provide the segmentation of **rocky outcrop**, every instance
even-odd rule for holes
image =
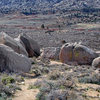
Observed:
[[[59,60],[60,58],[61,62],[66,63],[74,61],[73,60],[73,51],[74,45],[72,44],[67,44],[63,45],[60,51]]]
[[[46,58],[55,60],[59,60],[60,47],[45,47],[47,48],[43,48],[41,56],[42,58]]]
[[[1,32],[0,35],[0,44],[2,44],[6,45],[10,47],[16,52],[20,54],[22,54],[26,56],[28,56],[28,55],[25,49],[20,42],[19,42],[15,40],[11,37],[5,33],[3,32]]]
[[[100,57],[98,57],[94,59],[92,63],[92,66],[96,68],[100,68]]]
[[[31,67],[31,63],[29,59],[30,58],[28,58],[25,56],[17,53],[13,51],[14,50],[9,47],[5,45],[1,44],[0,45],[0,71],[3,72],[1,71],[15,72],[29,72],[29,71]]]
[[[74,59],[78,64],[82,65],[83,64],[87,64],[91,65],[91,64],[94,58],[95,60],[96,56],[97,58],[98,56],[93,50],[88,48],[88,47],[81,45],[79,45],[77,44],[74,49],[73,51],[74,53]]]
[[[28,53],[29,57],[33,57],[33,56],[37,57],[40,56],[40,49],[39,44],[30,37],[29,36],[25,34],[21,34],[20,37],[21,42],[22,41],[25,46],[26,50]]]
[[[21,43],[21,44],[25,49],[25,47],[24,43],[20,40],[20,35],[16,38],[13,39],[19,43]],[[28,54],[27,53],[27,55],[28,55]]]
[[[70,62],[78,62],[76,63],[82,65],[86,64],[90,65],[92,63],[93,59],[94,59],[99,56],[97,55],[99,54],[97,54],[92,50],[85,46],[79,44],[75,44],[71,43],[73,44],[68,43],[64,45],[63,45],[61,49],[59,59],[60,57],[61,62],[69,64],[67,63]]]

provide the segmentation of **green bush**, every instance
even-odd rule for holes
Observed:
[[[79,82],[84,83],[89,83],[96,84],[100,85],[100,75],[98,74],[94,74],[90,76],[84,76],[86,77],[79,78]]]
[[[15,79],[9,76],[7,77],[3,77],[2,79],[2,83],[5,85],[10,84],[15,82]]]
[[[29,89],[37,89],[41,87],[39,86],[37,86],[30,84],[28,88]]]
[[[56,80],[60,78],[62,76],[60,72],[56,71],[52,72],[49,74],[49,79],[52,80]]]

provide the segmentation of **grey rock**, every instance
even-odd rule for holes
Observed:
[[[22,54],[26,56],[28,56],[28,55],[25,49],[20,42],[19,42],[15,40],[11,37],[5,33],[4,32],[0,32],[0,44],[2,44],[6,45],[10,47],[16,52],[20,54]]]
[[[28,58],[25,56],[21,54],[19,54],[13,51],[14,50],[9,47],[5,45],[1,44],[0,45],[0,71],[4,71],[15,72],[29,72],[29,71],[31,67],[31,63],[29,59],[30,58]]]
[[[85,46],[77,44],[74,48],[73,50],[74,54],[74,59],[78,64],[82,65],[83,64],[87,64],[91,65],[93,60],[97,57],[98,57],[98,53],[97,55],[96,52],[89,48]]]
[[[35,57],[33,56],[37,57],[40,56],[40,49],[39,44],[30,37],[29,36],[25,34],[21,34],[20,37],[21,42],[22,41],[25,46],[26,50],[28,53],[29,57]]]
[[[59,60],[60,47],[45,47],[47,48],[43,48],[41,56],[42,58],[46,58],[55,60]]]
[[[100,68],[100,57],[98,57],[94,59],[92,63],[92,66],[96,68]]]

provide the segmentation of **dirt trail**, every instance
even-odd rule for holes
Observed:
[[[29,84],[32,84],[30,83],[34,84],[38,79],[25,79],[25,84],[20,86],[22,90],[23,91],[17,91],[13,99],[11,100],[36,100],[36,96],[39,91],[38,89],[29,89],[28,91]]]
[[[39,91],[38,89],[29,89],[28,91],[29,84],[33,83],[31,84],[34,84],[37,80],[41,80],[37,78],[32,78],[30,79],[25,79],[25,84],[24,85],[20,85],[20,89],[21,87],[22,91],[17,91],[15,94],[14,98],[11,100],[36,100],[36,96]],[[62,64],[62,63],[55,61],[51,61],[51,65],[56,64]]]

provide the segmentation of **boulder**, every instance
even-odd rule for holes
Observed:
[[[39,44],[30,37],[29,36],[25,34],[21,34],[20,37],[21,42],[22,41],[25,46],[26,50],[28,53],[29,57],[33,57],[33,56],[37,57],[40,56],[40,49]]]
[[[84,65],[88,64],[86,65],[91,65],[93,60],[97,57],[99,56],[95,53],[96,52],[91,49],[85,46],[77,44],[74,48],[73,50],[74,54],[74,59],[77,63],[81,65],[86,64]]]
[[[60,47],[45,47],[47,48],[43,48],[41,56],[42,58],[46,58],[55,60],[59,60]]]
[[[100,51],[96,51],[96,52],[100,57]]]
[[[13,49],[5,45],[1,44],[0,45],[0,71],[4,71],[15,72],[29,72],[29,71],[31,67],[31,63],[29,59],[30,58],[28,58],[25,56],[21,54],[16,53]]]
[[[92,63],[92,66],[96,68],[100,68],[100,57],[98,57],[94,59]]]
[[[61,49],[59,59],[60,57],[61,62],[69,64],[67,63],[71,62],[75,62],[80,65],[90,65],[92,63],[93,59],[94,59],[99,56],[98,55],[97,53],[96,53],[92,50],[87,47],[80,44],[78,44],[70,43],[72,44],[68,43],[64,45],[63,45]]]
[[[17,41],[18,43],[21,43],[21,44],[25,48],[25,46],[23,42],[20,40],[20,35],[17,38],[14,38],[15,41]],[[27,50],[25,49],[25,50]],[[26,51],[27,52],[27,51]],[[28,54],[27,54],[28,55]]]
[[[59,58],[62,63],[68,63],[73,61],[74,60],[73,55],[73,51],[74,45],[69,43],[67,43],[63,45],[60,51]]]
[[[28,56],[28,54],[24,47],[23,47],[21,43],[15,40],[11,37],[5,33],[4,32],[0,32],[0,44],[2,44],[6,45],[10,47],[16,52],[20,54],[22,54],[26,56]]]

